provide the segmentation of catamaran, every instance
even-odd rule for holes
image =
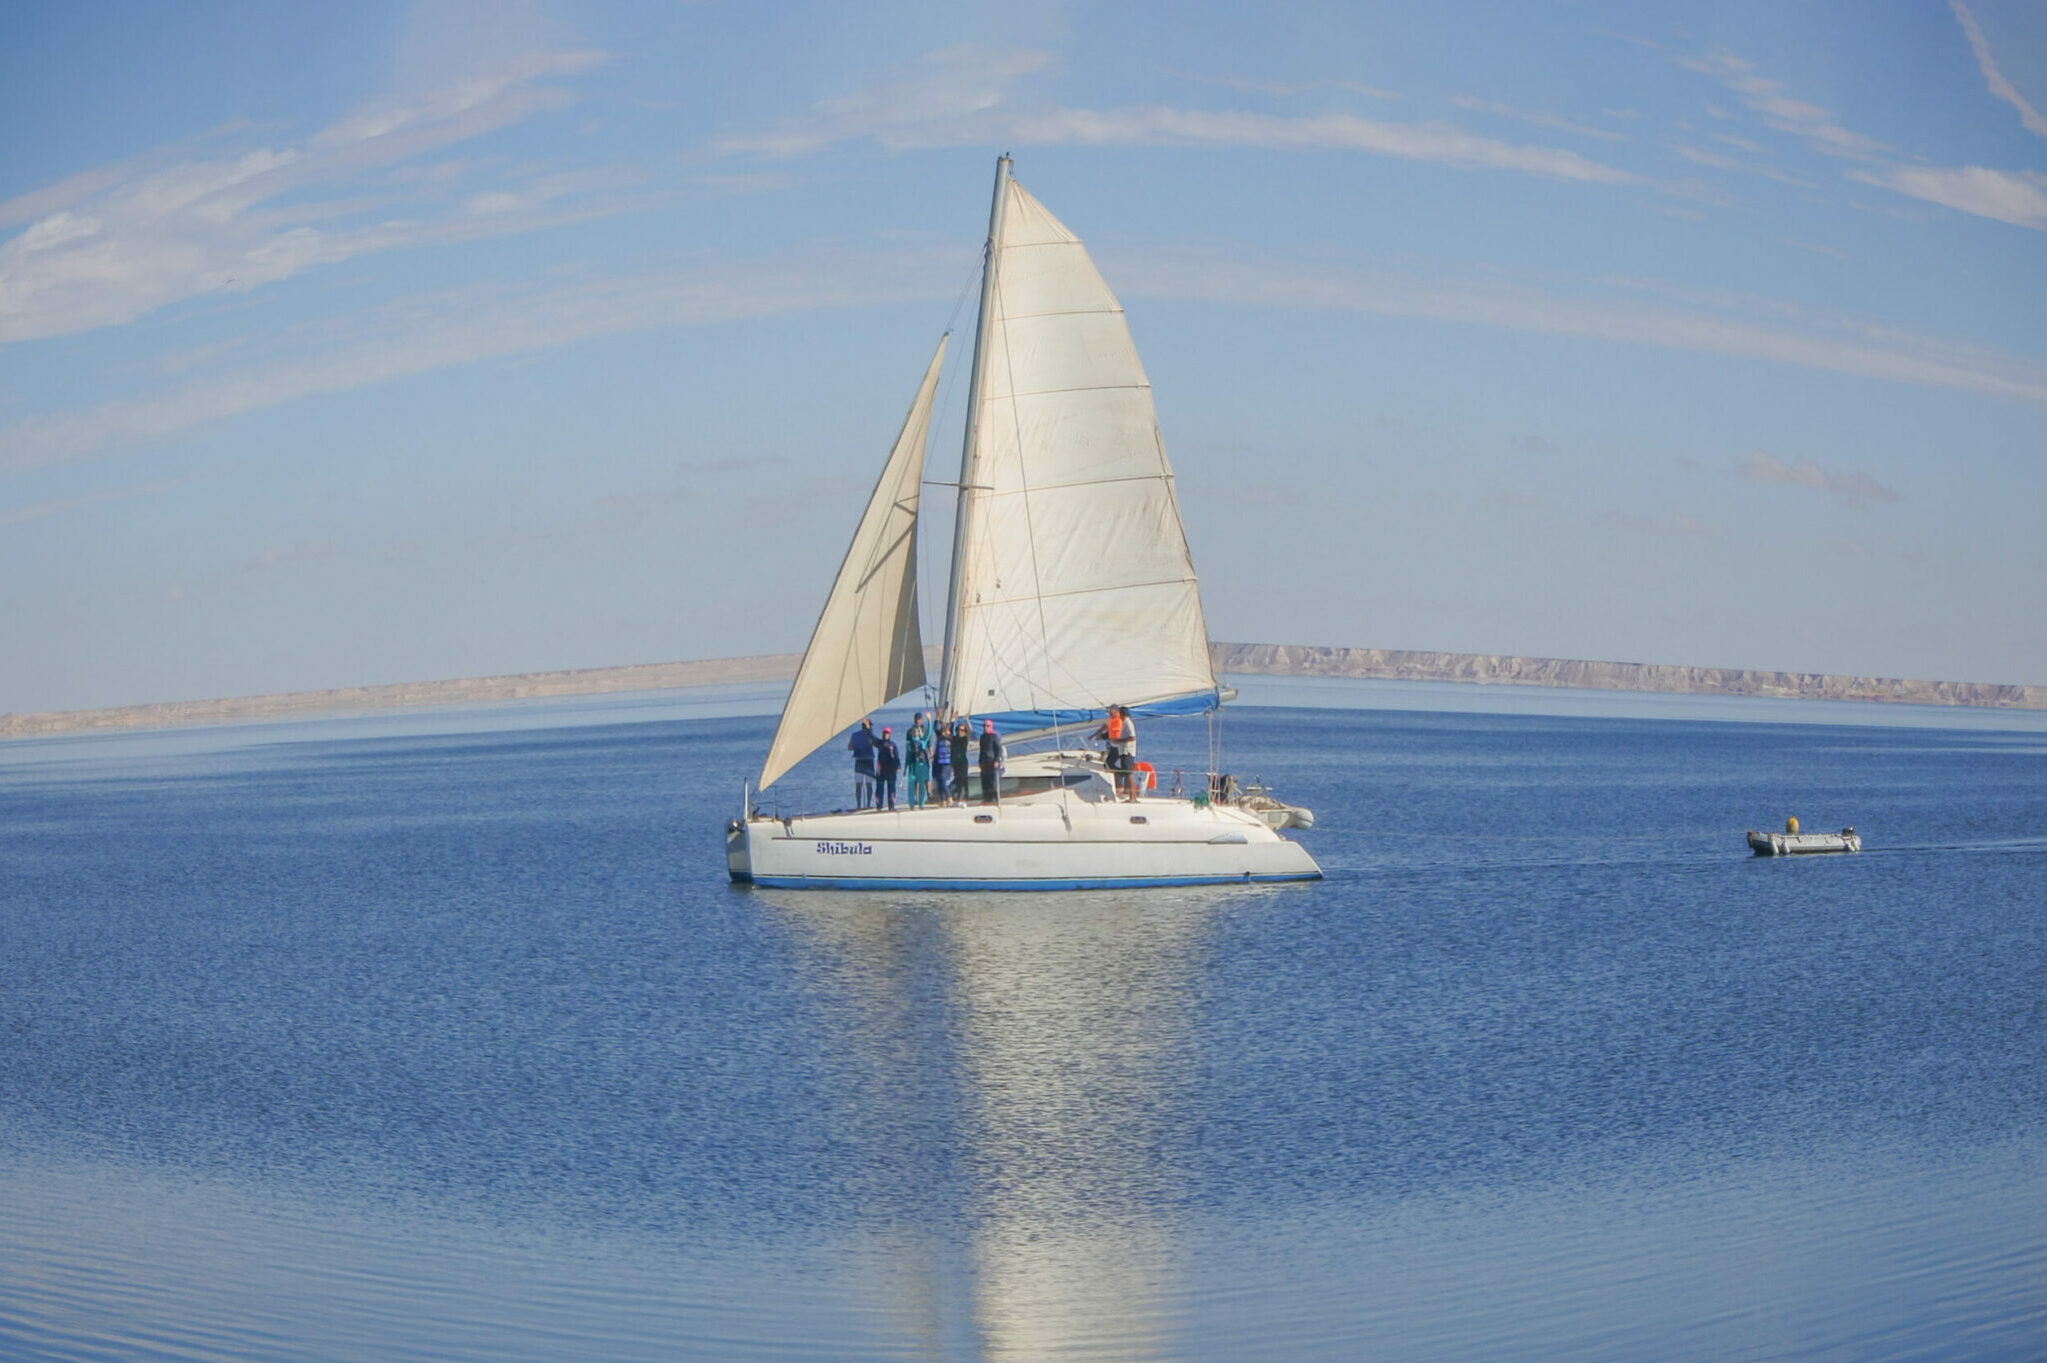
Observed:
[[[751,790],[727,831],[728,871],[734,881],[787,888],[1070,889],[1315,879],[1322,873],[1305,849],[1278,830],[1310,826],[1313,815],[1213,772],[1188,796],[1125,790],[1083,735],[1117,703],[1142,718],[1211,713],[1226,696],[1211,664],[1205,617],[1149,386],[1121,308],[1076,236],[1014,179],[1007,155],[997,161],[958,485],[941,672],[933,708],[949,720],[993,721],[1010,745],[1049,743],[1005,759],[996,803],[783,815],[758,808]],[[765,790],[806,756],[888,701],[927,685],[917,597],[917,529],[925,453],[946,342],[940,339],[805,651],[755,790]]]

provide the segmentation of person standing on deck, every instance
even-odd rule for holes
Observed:
[[[920,711],[906,735],[904,746],[904,755],[908,789],[908,806],[913,810],[923,808],[928,803],[932,768],[931,759],[931,734]]]
[[[931,797],[933,803],[940,806],[948,805],[952,781],[951,744],[947,726],[939,718],[935,724],[931,745],[932,755],[932,778]]]
[[[1125,745],[1132,732],[1127,708],[1112,704],[1106,708],[1104,723],[1091,734],[1090,739],[1101,739],[1105,743],[1104,764],[1110,773],[1119,796],[1129,796],[1129,774],[1132,762]]]
[[[949,743],[952,770],[952,804],[963,805],[966,799],[969,774],[968,755],[972,739],[970,725],[964,717],[955,723]]]
[[[865,809],[873,792],[874,778],[874,738],[871,718],[863,718],[852,734],[847,746],[853,755],[856,791],[856,809]]]
[[[884,727],[874,750],[874,806],[877,811],[885,808],[891,811],[895,809],[896,783],[901,764],[901,755],[888,727]]]
[[[999,803],[998,780],[1005,756],[1004,745],[991,720],[985,720],[983,732],[979,741],[981,803],[991,805]]]
[[[1138,799],[1140,791],[1140,780],[1136,774],[1137,735],[1133,716],[1127,706],[1117,706],[1121,721],[1120,750],[1120,765],[1127,799],[1133,802]]]

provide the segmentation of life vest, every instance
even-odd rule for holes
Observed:
[[[1120,742],[1124,736],[1125,725],[1120,714],[1112,711],[1107,717],[1106,727],[1108,740],[1112,742]]]

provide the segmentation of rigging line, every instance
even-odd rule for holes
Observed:
[[[890,523],[902,516],[906,509],[905,502],[915,500],[915,493],[911,498],[897,497],[891,499],[890,513],[882,522],[883,534],[869,548],[866,559],[856,583],[856,590],[864,590],[876,573],[882,570],[895,555],[897,549],[907,540],[914,558],[917,517],[914,511],[908,513],[906,527],[891,539],[887,533]],[[928,433],[928,416],[925,426]],[[890,470],[885,466],[884,475]]]
[[[1002,690],[1006,693],[1012,684],[1020,681],[1028,690],[1032,680],[1024,669],[1012,665],[1010,661],[999,653],[991,650],[989,654],[991,669],[996,675]],[[1007,613],[1012,624],[1017,613],[1014,602],[989,603],[990,608],[998,604],[1010,607]]]
[[[985,246],[982,252],[977,253],[969,268],[961,290],[949,315],[944,334],[951,335],[968,295],[984,268],[986,251]]]
[[[958,382],[957,366],[948,365],[941,384],[942,389],[938,411],[934,414],[929,430],[941,429],[949,413],[950,403]],[[941,343],[948,341],[952,333],[952,328],[949,324],[942,334]]]
[[[1073,481],[1042,484],[1032,490],[1040,494],[1068,489],[1089,488],[1128,482],[1159,482],[1163,477],[1169,480],[1170,476],[1152,472],[1100,478],[1078,479]],[[988,485],[975,485],[993,497],[1017,495]],[[956,483],[928,480],[924,480],[929,484],[943,486],[957,486]]]
[[[1059,599],[1100,593],[1160,587],[1184,586],[1197,581],[1192,575],[1175,578],[1160,579],[1138,582],[1118,582],[1037,594],[1042,599]],[[991,606],[1000,602],[1014,603],[1015,597],[998,597],[983,603]]]
[[[897,556],[897,550],[907,544],[913,551],[916,534],[916,520],[912,514],[905,528],[894,535],[892,539],[878,546],[871,555],[867,566],[854,584],[856,591],[864,592],[877,574],[890,567]],[[901,511],[902,507],[899,501],[895,510]]]
[[[1126,310],[1119,306],[1113,309],[1083,308],[1050,309],[1039,312],[1016,314],[1011,320],[1026,321],[1044,317],[1069,316],[1100,316],[1113,315],[1121,317],[1127,315]]]
[[[1023,398],[1070,393],[1130,391],[1150,392],[1152,388],[1148,381],[1141,383],[1110,383],[1079,385],[1068,387],[1036,389],[1015,393],[1014,397]]]
[[[927,454],[931,432],[943,429],[949,417],[950,405],[959,381],[959,365],[950,363],[945,369],[941,383],[938,408],[927,423],[925,435]],[[978,262],[968,277],[942,335],[942,343],[948,342],[967,291],[973,284],[980,268]],[[911,571],[913,578],[921,578],[921,546],[913,543]],[[923,635],[922,594],[919,590],[916,612],[920,643]],[[921,503],[912,527],[922,523]],[[920,465],[920,485],[932,485],[929,480],[922,479]]]
[[[1005,387],[1012,396],[1009,402],[1013,437],[1017,454],[1017,468],[1024,512],[1026,538],[1030,553],[1030,565],[1040,639],[1039,656],[1047,670],[1044,680],[1044,690],[1048,696],[1054,694],[1049,670],[1052,665],[1049,643],[1049,626],[1046,616],[1031,503],[1028,464],[1022,435],[1019,405],[1014,398],[1013,345],[1009,330],[1010,320],[997,283],[998,306],[1004,307],[1001,317]],[[1055,711],[1053,737],[1056,745],[1064,747]]]
[[[949,338],[953,332],[968,296],[984,268],[984,261],[977,257],[969,268],[960,291],[950,312],[941,339]],[[958,366],[948,366],[944,380],[939,409],[929,429],[942,430],[949,415],[951,401],[958,383]]]

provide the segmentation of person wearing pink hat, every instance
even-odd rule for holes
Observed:
[[[891,811],[895,810],[896,785],[901,763],[900,751],[892,736],[892,728],[884,726],[874,749],[875,771],[875,807],[877,811],[885,808]]]
[[[981,803],[991,805],[999,803],[998,780],[1005,756],[1004,745],[991,720],[985,720],[979,744],[980,778],[982,798]]]

